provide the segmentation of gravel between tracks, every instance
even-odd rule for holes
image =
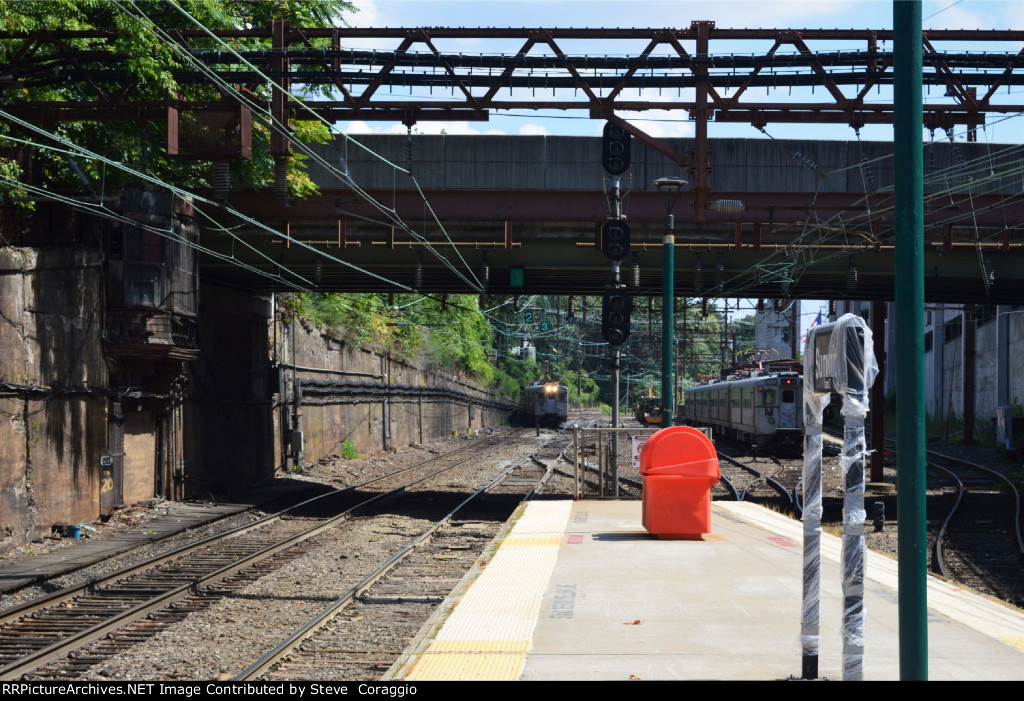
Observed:
[[[354,523],[345,538],[327,539],[274,574],[260,580],[126,652],[90,670],[84,679],[229,679],[349,587],[368,569],[426,522],[410,514],[389,514],[386,519]],[[262,517],[262,512],[250,511],[197,528],[140,548],[40,586],[31,587],[0,598],[0,611],[62,587],[85,582],[173,548]],[[405,447],[391,452],[350,461],[334,456],[307,467],[302,474],[288,476],[341,487],[426,460],[433,455],[456,448],[461,439]],[[868,522],[866,533],[867,547],[895,558],[897,553],[896,496],[867,495]],[[838,535],[841,531],[842,477],[837,458],[825,457],[823,481],[826,530]],[[97,529],[89,537],[101,539],[117,536],[129,528],[136,528],[160,507],[159,503],[149,507],[135,507],[119,511],[108,522],[91,524]],[[71,548],[83,541],[45,540],[0,556],[0,560],[29,558],[44,550]],[[995,453],[981,448],[944,447],[938,449],[985,465],[1007,468]],[[880,534],[873,531],[870,520],[873,500],[886,503],[886,521]],[[514,449],[517,455],[532,452],[541,441],[530,433]],[[885,481],[895,483],[895,467],[885,466]]]
[[[272,573],[227,596],[129,650],[90,669],[82,679],[159,680],[205,680],[230,679],[319,612],[429,524],[429,520],[407,510],[372,518],[356,518],[339,530],[318,536],[316,546]],[[397,451],[358,460],[327,459],[305,469],[300,478],[341,486],[364,481],[381,473],[412,465],[460,446],[454,441],[446,441],[428,446],[410,446]],[[86,580],[143,558],[137,550],[116,559],[62,578],[62,584]],[[240,517],[244,523],[255,518],[247,513],[147,547],[151,554],[180,545],[179,538],[190,540],[200,537],[197,531],[226,526]],[[538,439],[531,433],[503,452],[508,457],[527,455],[552,434],[546,431]],[[454,475],[441,486],[433,485],[432,490],[463,490],[466,481]],[[503,463],[495,460],[475,466],[495,475]],[[44,591],[35,587],[19,592],[18,604]],[[93,537],[105,537],[115,529],[99,529]]]

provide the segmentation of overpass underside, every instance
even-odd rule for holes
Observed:
[[[600,140],[582,137],[437,137],[417,137],[427,155],[414,165],[421,191],[370,160],[348,160],[352,182],[344,186],[313,170],[322,188],[317,197],[287,203],[270,192],[231,192],[228,205],[253,217],[262,226],[234,227],[232,237],[207,226],[202,243],[224,257],[204,259],[203,276],[249,289],[390,292],[521,294],[600,294],[609,286],[611,262],[601,254],[600,229],[610,215],[609,183],[596,162]],[[734,139],[711,142],[717,163],[708,205],[700,210],[692,193],[684,191],[674,203],[675,289],[678,297],[728,297],[893,300],[897,290],[890,143],[788,142]],[[936,145],[936,177],[925,179],[925,292],[927,301],[1015,304],[1024,297],[1024,188],[1021,169],[1024,147],[977,144]],[[623,213],[631,229],[631,252],[620,264],[620,281],[640,296],[661,295],[666,199],[649,185],[655,176],[679,172],[658,154],[635,146],[631,177],[624,178]],[[405,138],[374,136],[367,141],[386,157],[400,154]]]

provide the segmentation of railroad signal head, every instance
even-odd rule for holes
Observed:
[[[630,230],[628,224],[623,219],[613,219],[606,222],[602,228],[601,244],[604,255],[614,261],[622,260],[628,255],[630,247]]]
[[[630,163],[631,135],[619,126],[608,121],[604,127],[602,145],[602,164],[607,173],[611,175],[620,175],[628,170]]]
[[[632,299],[625,290],[612,290],[604,294],[602,309],[602,335],[608,343],[616,346],[624,344],[630,335],[630,317],[632,305]]]

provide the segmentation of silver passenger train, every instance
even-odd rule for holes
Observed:
[[[776,452],[794,452],[802,449],[803,431],[803,397],[802,376],[795,372],[760,373],[752,370],[726,380],[698,385],[686,390],[683,414],[687,424],[695,426],[710,426],[717,434]]]
[[[550,381],[534,381],[523,389],[521,405],[519,411],[519,419],[523,424],[531,426],[538,425],[560,427],[566,422],[568,413],[568,386]]]

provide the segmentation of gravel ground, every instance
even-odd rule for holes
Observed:
[[[232,678],[321,610],[427,526],[430,521],[405,511],[351,520],[347,526],[317,537],[315,547],[241,590],[227,594],[209,606],[121,654],[91,668],[82,678],[132,680],[203,680]],[[413,446],[394,452],[358,460],[326,459],[304,471],[301,478],[338,485],[364,481],[373,475],[411,465],[456,447],[451,440],[428,446]],[[553,433],[543,431],[540,440],[530,432],[515,446],[505,450],[506,457],[526,456]],[[429,488],[433,492],[465,489],[464,480],[453,475]],[[472,466],[494,475],[505,462],[496,460]]]
[[[421,531],[428,521],[413,514],[395,513],[375,519],[356,519],[343,537],[321,536],[316,547],[289,562],[287,566],[215,602],[212,606],[159,633],[125,653],[91,669],[84,679],[230,679],[348,588],[383,557],[398,548],[408,536]],[[465,439],[450,439],[427,445],[412,445],[387,453],[349,460],[334,455],[288,477],[319,482],[340,487],[358,483],[383,473],[418,463],[455,448]],[[27,588],[9,596],[0,597],[0,611],[62,587],[84,582],[181,545],[262,517],[263,513],[255,510],[194,529],[65,576],[43,586]],[[867,496],[867,543],[870,548],[895,558],[897,547],[895,495]],[[842,476],[836,459],[825,458],[824,483],[826,531],[841,533]],[[147,507],[134,507],[117,512],[108,522],[91,524],[95,529],[88,537],[99,539],[114,537],[128,528],[136,528],[161,506],[157,503]],[[1,556],[0,561],[29,558],[45,551],[74,547],[83,541],[49,538]],[[953,446],[940,449],[989,466],[1006,466],[993,452],[984,449]],[[526,455],[554,433],[544,430],[541,440],[528,433],[514,450],[517,455]],[[886,521],[880,533],[871,528],[872,501],[886,502]],[[895,467],[886,466],[885,481],[895,483]],[[452,479],[448,485],[455,489],[461,482]]]

